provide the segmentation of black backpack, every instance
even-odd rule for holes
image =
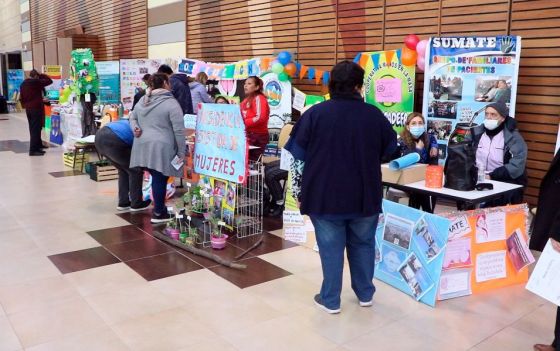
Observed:
[[[465,191],[470,191],[475,189],[477,182],[476,151],[474,147],[474,137],[473,128],[470,123],[458,123],[449,140],[447,151],[447,157],[444,168],[445,180],[444,187],[456,190]]]

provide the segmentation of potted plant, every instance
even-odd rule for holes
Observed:
[[[225,248],[228,236],[222,232],[222,227],[224,223],[221,220],[218,216],[213,215],[209,218],[211,233],[211,246],[213,249],[220,250]]]
[[[179,240],[180,234],[180,227],[176,219],[168,222],[166,227],[164,231],[164,234],[174,239],[175,240]]]

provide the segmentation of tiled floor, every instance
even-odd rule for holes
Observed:
[[[551,342],[556,308],[526,291],[523,286],[516,286],[480,295],[441,302],[433,309],[420,304],[389,286],[376,281],[377,291],[372,309],[358,307],[350,286],[347,268],[342,296],[342,313],[333,317],[313,307],[312,297],[319,289],[322,274],[317,253],[269,234],[261,246],[241,259],[248,269],[239,271],[218,266],[215,262],[175,249],[154,239],[148,213],[116,213],[116,181],[95,183],[86,176],[77,176],[62,165],[61,148],[50,148],[44,157],[27,157],[27,123],[22,115],[11,115],[0,125],[0,350],[63,350],[268,350],[431,350],[513,351],[530,350],[535,342]],[[230,240],[227,250],[217,253],[229,260],[253,244],[255,239]],[[266,221],[265,230],[272,232],[281,228],[281,220]]]

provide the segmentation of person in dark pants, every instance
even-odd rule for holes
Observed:
[[[191,92],[189,85],[189,81],[187,75],[182,73],[174,73],[170,66],[163,64],[158,69],[158,73],[166,74],[169,78],[170,91],[181,107],[183,114],[193,114],[194,112],[192,97]]]
[[[534,224],[529,245],[530,249],[539,251],[543,250],[548,240],[551,239],[553,248],[560,253],[560,206],[558,206],[558,194],[560,194],[560,152],[557,152],[552,162],[548,171],[542,181],[540,187],[537,211],[533,224]],[[554,334],[554,340],[551,345],[538,344],[533,346],[535,351],[560,351],[560,308],[558,306]]]
[[[143,210],[149,207],[151,200],[143,201],[142,189],[143,175],[143,170],[136,168],[130,168],[131,153],[134,136],[128,121],[123,120],[109,123],[102,128],[96,133],[95,140],[96,149],[102,155],[108,158],[118,171],[119,176],[118,183],[118,196],[119,200],[117,210],[124,211],[129,209],[134,212]]]
[[[29,156],[42,156],[46,153],[42,149],[44,148],[41,138],[41,131],[44,121],[43,89],[47,86],[52,84],[52,80],[46,75],[40,74],[34,69],[30,72],[28,79],[25,79],[20,88],[22,106],[25,108],[29,126],[30,138]]]
[[[315,304],[324,311],[332,314],[340,312],[342,282],[345,248],[347,253],[351,276],[351,285],[362,307],[372,306],[375,289],[373,282],[375,258],[375,234],[382,201],[381,159],[392,155],[397,146],[396,134],[388,120],[378,108],[365,102],[360,93],[363,85],[364,71],[358,64],[344,60],[333,67],[329,84],[330,100],[315,105],[305,112],[295,126],[285,147],[296,160],[292,166],[294,184],[291,189],[301,189],[300,194],[293,194],[301,201],[300,212],[309,215],[315,228],[323,274],[323,283],[319,294],[314,297]]]

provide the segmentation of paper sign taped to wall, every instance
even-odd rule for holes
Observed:
[[[377,102],[387,102],[398,103],[402,102],[402,83],[401,79],[397,78],[384,78],[375,81],[375,96]]]

